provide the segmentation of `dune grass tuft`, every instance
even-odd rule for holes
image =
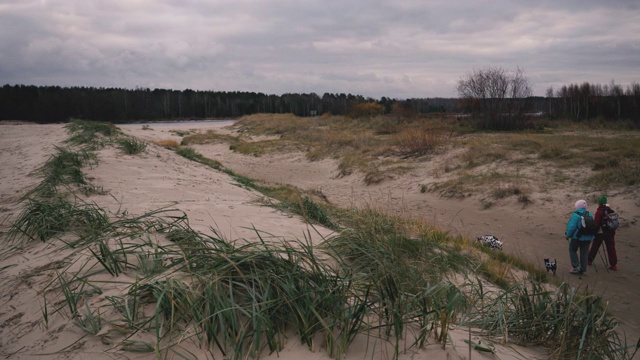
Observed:
[[[146,148],[147,144],[144,142],[135,138],[126,136],[118,139],[118,144],[125,154],[132,155],[142,153]]]
[[[65,141],[68,144],[74,146],[84,146],[85,149],[96,150],[103,148],[111,139],[119,133],[119,129],[112,124],[78,119],[71,119],[69,123],[65,126],[72,135],[69,139]]]
[[[61,197],[55,197],[44,199],[29,199],[25,209],[20,215],[10,229],[8,239],[12,241],[21,236],[25,236],[30,239],[44,241],[56,236],[72,230],[84,234],[94,230],[94,229],[104,227],[108,221],[105,213],[99,208],[90,204],[83,203],[79,204],[74,204],[65,198]]]
[[[565,358],[588,359],[594,358],[627,359],[629,355],[623,340],[614,332],[618,322],[606,314],[606,306],[599,297],[584,294],[565,282],[555,290],[549,290],[536,282],[525,284],[519,283],[498,294],[483,294],[483,300],[476,303],[478,307],[470,321],[470,325],[479,327],[493,335],[500,335],[506,340],[513,337],[526,343],[537,343],[553,349],[551,356],[555,358]]]

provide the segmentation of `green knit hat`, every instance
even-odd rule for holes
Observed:
[[[606,196],[602,196],[598,199],[598,203],[601,204],[607,204],[607,198]]]

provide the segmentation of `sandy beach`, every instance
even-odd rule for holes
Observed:
[[[421,185],[433,178],[433,163],[406,175],[375,185],[366,186],[358,174],[338,178],[336,162],[332,160],[309,162],[299,152],[261,158],[235,154],[225,145],[199,145],[193,147],[202,155],[218,161],[238,174],[273,183],[286,183],[305,189],[318,190],[337,206],[382,208],[393,214],[426,219],[445,231],[468,237],[493,234],[505,242],[505,251],[543,267],[542,258],[557,258],[559,265],[558,277],[577,287],[585,288],[605,298],[613,315],[618,318],[629,342],[635,342],[640,335],[640,311],[637,306],[640,295],[640,271],[637,221],[640,216],[638,193],[609,194],[609,201],[623,219],[623,226],[618,233],[619,272],[607,271],[600,258],[584,277],[569,276],[567,243],[562,232],[576,199],[590,194],[581,194],[572,189],[552,189],[546,194],[535,194],[532,205],[525,207],[508,199],[488,209],[481,209],[476,198],[450,199],[419,191]],[[230,132],[225,123],[158,126],[120,125],[124,133],[149,143],[145,152],[137,155],[125,155],[111,146],[98,151],[98,164],[84,170],[92,183],[104,189],[104,193],[91,195],[88,200],[113,213],[141,214],[158,209],[174,209],[187,215],[191,228],[204,233],[217,233],[228,239],[279,241],[307,238],[316,244],[333,234],[332,230],[317,226],[311,227],[302,219],[263,205],[261,194],[236,185],[230,176],[179,156],[174,151],[152,144],[159,140],[181,140],[172,130],[189,130]],[[27,242],[18,244],[5,241],[10,227],[25,205],[18,200],[39,182],[33,174],[69,135],[63,125],[0,124],[0,229],[2,248],[0,254],[1,300],[0,321],[0,354],[8,359],[153,359],[156,354],[127,352],[102,341],[104,337],[88,335],[63,316],[52,315],[45,324],[43,320],[43,291],[56,277],[56,265],[71,257],[70,250],[56,251],[56,242]],[[423,350],[403,353],[401,359],[468,359],[467,331],[455,328],[451,333],[451,344],[445,350],[435,344]],[[312,352],[295,341],[289,341],[282,352],[260,357],[267,359],[327,359],[328,355],[321,349]],[[367,338],[357,338],[349,349],[347,358],[390,358],[388,344],[379,344],[373,351]],[[543,359],[548,357],[542,349],[497,344],[497,356],[501,359]],[[127,273],[116,281],[105,277],[103,293],[111,296],[123,290]],[[199,358],[217,358],[215,354],[191,344],[185,347]],[[474,350],[472,358],[479,359],[489,356]],[[111,324],[100,331],[100,335],[113,330],[115,325]],[[180,358],[175,354],[165,354],[166,358]],[[107,301],[101,294],[95,302]],[[595,204],[590,204],[589,209],[595,211]]]

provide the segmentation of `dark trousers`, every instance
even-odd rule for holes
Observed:
[[[571,264],[574,269],[578,269],[582,272],[587,272],[587,260],[591,241],[582,241],[575,239],[571,239],[569,242],[569,251]],[[577,256],[579,252],[579,257]]]
[[[593,261],[597,254],[603,241],[605,243],[609,264],[611,266],[617,265],[617,255],[615,245],[615,231],[604,231],[601,233],[596,235],[589,252],[589,261]]]

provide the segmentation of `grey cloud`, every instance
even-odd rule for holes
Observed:
[[[489,66],[522,67],[533,82],[535,92],[543,96],[545,87],[572,82],[608,82],[613,78],[619,83],[638,82],[637,60],[640,56],[640,10],[636,2],[627,0],[609,2],[572,0],[560,2],[543,0],[534,2],[383,0],[362,1],[310,0],[251,1],[247,0],[202,1],[194,0],[87,1],[75,0],[33,1],[12,1],[0,6],[0,83],[78,86],[155,87],[253,91],[279,94],[289,92],[343,92],[375,97],[396,97],[455,96],[455,82],[471,69]]]

